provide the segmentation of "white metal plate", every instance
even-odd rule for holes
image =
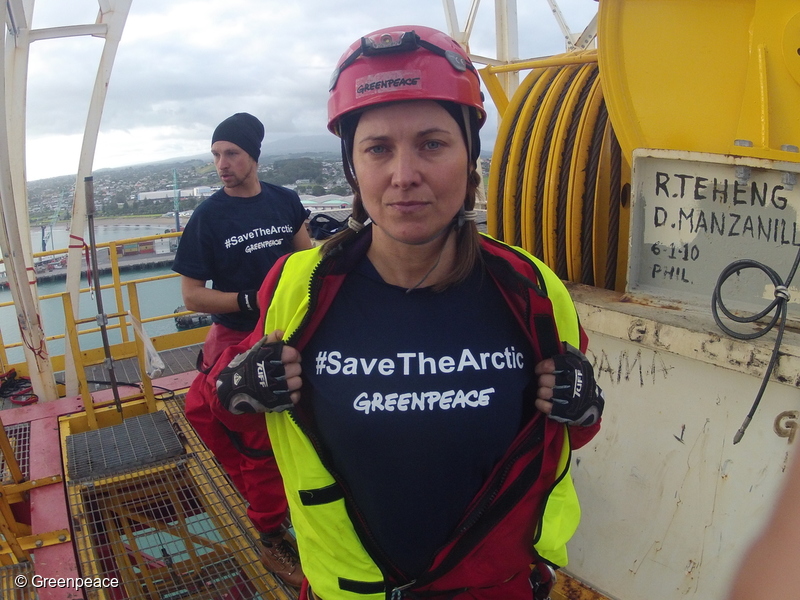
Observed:
[[[633,196],[628,277],[628,292],[645,292],[705,308],[710,307],[712,292],[721,272],[736,259],[754,259],[772,268],[784,281],[800,248],[800,234],[797,211],[800,206],[800,164],[694,152],[640,149],[634,152],[632,178]],[[774,287],[760,271],[748,270],[730,278],[723,288],[723,297],[727,306],[733,309],[757,312],[765,308],[774,296]],[[789,307],[792,319],[800,318],[798,276],[789,289],[796,291]]]

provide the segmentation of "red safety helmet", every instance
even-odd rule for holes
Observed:
[[[423,26],[398,26],[378,30],[354,42],[342,56],[331,78],[328,106],[328,130],[339,136],[338,125],[342,116],[353,111],[386,102],[421,99],[450,101],[476,109],[479,127],[486,121],[478,74],[470,59],[458,43],[443,32]]]

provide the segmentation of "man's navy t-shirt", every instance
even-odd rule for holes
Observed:
[[[531,381],[533,371],[531,346],[492,279],[478,268],[467,281],[437,294],[429,289],[406,290],[384,282],[366,258],[348,278],[303,353],[303,371],[311,388],[315,420],[337,471],[341,474],[381,547],[409,577],[421,573],[454,530],[466,508],[518,432],[522,418],[523,392]]]
[[[298,195],[292,190],[261,181],[261,194],[247,198],[231,197],[221,188],[198,206],[187,223],[181,238],[172,269],[184,276],[203,281],[212,281],[212,288],[226,292],[235,292],[258,289],[270,268],[282,256],[292,251],[292,239],[304,224],[306,214]],[[212,321],[235,330],[250,331],[257,325],[258,315],[237,312],[212,315]]]

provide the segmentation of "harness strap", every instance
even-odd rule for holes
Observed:
[[[225,430],[228,437],[232,444],[238,452],[249,458],[264,458],[273,457],[274,454],[272,450],[257,449],[245,445],[238,433],[229,429],[220,423]]]
[[[308,490],[300,490],[299,494],[301,502],[304,506],[312,506],[328,504],[344,498],[344,495],[340,485],[336,482],[326,487]]]
[[[204,356],[203,351],[204,350],[200,349],[197,356],[196,361],[195,367],[198,372],[204,374],[208,374],[212,370],[213,364],[207,368],[204,367]]]
[[[338,579],[340,589],[350,592],[364,595],[385,593],[386,589],[386,585],[383,581],[375,582],[370,582],[358,581],[340,577]]]
[[[542,357],[546,358],[554,356],[561,353],[559,341],[556,334],[555,317],[552,315],[543,315],[533,315],[534,325]]]

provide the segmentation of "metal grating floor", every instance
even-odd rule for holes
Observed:
[[[38,596],[36,589],[31,582],[31,579],[34,574],[33,564],[29,562],[0,567],[0,598],[3,600],[36,600]],[[20,587],[19,583],[21,578],[24,578],[26,584]]]
[[[186,453],[139,469],[111,475],[79,478],[66,482],[74,530],[74,541],[84,577],[116,577],[123,583],[116,597],[132,600],[223,599],[255,600],[295,599],[298,594],[264,569],[257,556],[255,533],[246,515],[246,506],[214,459],[185,420],[181,396],[166,402],[165,414]]]
[[[14,455],[25,478],[29,479],[30,439],[30,423],[26,422],[13,425],[5,426],[5,432],[14,451]],[[0,471],[3,475],[0,479],[0,483],[5,484],[9,484],[13,483],[13,479],[6,465],[5,459],[0,452]],[[0,596],[0,598],[5,598],[5,596]]]
[[[165,368],[161,377],[189,372],[195,369],[198,352],[202,347],[202,343],[190,346],[177,348],[158,352],[165,364]],[[121,387],[121,394],[131,393],[131,389],[125,382],[138,384],[141,380],[141,376],[137,358],[114,361],[115,377]],[[89,384],[90,391],[94,392],[103,389],[108,389],[110,385],[108,373],[104,365],[94,365],[85,369],[86,376]]]
[[[183,448],[164,411],[156,412],[128,418],[121,424],[71,435],[66,438],[68,472],[71,479],[79,479],[84,477],[106,475],[143,466],[179,455],[183,452]]]
[[[198,352],[202,347],[202,343],[183,347],[160,351],[159,354],[166,365],[162,377],[190,372],[195,369]],[[138,359],[134,358],[113,361],[115,377],[122,395],[133,393],[132,389],[138,389],[141,378]],[[111,385],[108,372],[105,366],[102,364],[89,366],[84,370],[90,392],[109,389]],[[0,405],[0,409],[11,408],[15,406],[10,400],[6,400]],[[65,378],[64,371],[55,373],[56,381],[63,383]]]

